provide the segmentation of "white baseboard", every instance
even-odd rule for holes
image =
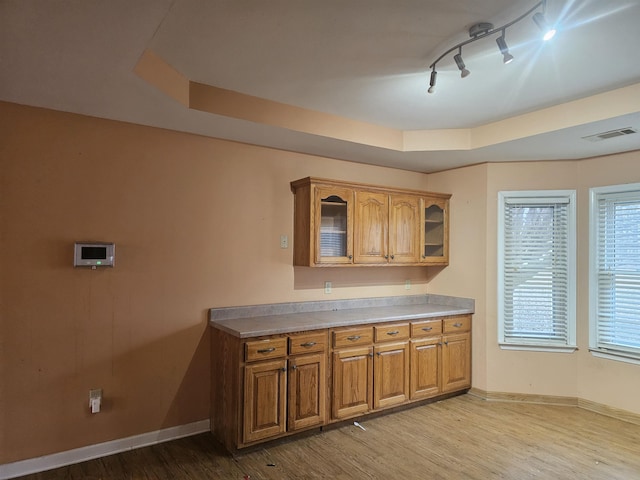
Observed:
[[[26,460],[0,465],[0,480],[8,479],[52,469],[85,461],[125,451],[160,443],[209,431],[211,426],[208,419],[188,424],[164,429],[84,447]]]

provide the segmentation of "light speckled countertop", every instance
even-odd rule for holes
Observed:
[[[238,337],[243,338],[355,325],[366,323],[375,323],[474,313],[475,302],[471,299],[436,295],[422,295],[418,296],[390,297],[333,301],[306,302],[221,308],[210,309],[210,325]]]

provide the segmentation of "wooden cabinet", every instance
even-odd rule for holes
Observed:
[[[412,321],[410,399],[415,400],[429,398],[441,394],[465,389],[471,387],[471,342],[471,319],[469,315],[464,315],[435,320]]]
[[[450,195],[343,182],[309,177],[290,183],[295,196],[294,229],[294,265],[305,266],[422,265],[446,265],[448,261],[448,207]]]
[[[264,361],[245,366],[244,373],[244,421],[243,440],[246,444],[286,432],[286,367],[287,363],[285,359],[280,360]]]
[[[421,251],[420,254],[420,262],[431,265],[448,265],[449,261],[449,204],[448,200],[431,197],[423,197],[420,201],[420,238],[419,242]]]
[[[246,339],[241,339],[216,328],[212,329],[211,430],[226,448],[232,451],[305,430],[387,409],[468,389],[471,385],[471,315],[457,316],[368,324]]]
[[[410,327],[408,322],[378,325],[374,326],[374,338],[375,342],[374,349],[374,409],[381,409],[401,404],[409,401],[409,364],[410,358],[409,349]]]
[[[332,419],[343,419],[363,414],[371,410],[379,410],[404,403],[409,400],[409,343],[410,333],[409,322],[398,324],[386,324],[366,327],[339,329],[332,330],[333,345],[332,386]]]
[[[373,352],[372,348],[373,336],[373,328],[369,326],[352,328],[342,328],[332,330],[330,336],[332,340],[332,375],[331,410],[333,419],[343,419],[368,412],[372,408],[373,382]]]
[[[389,216],[388,195],[380,192],[374,192],[358,191],[356,195],[356,219],[355,226],[356,230],[354,238],[355,246],[354,264],[386,264],[388,260],[388,232]]]
[[[289,336],[289,343],[288,406],[288,430],[293,431],[325,424],[326,416],[326,405],[327,391],[326,387],[327,343],[327,335],[325,331]]]
[[[443,321],[442,354],[442,391],[446,393],[470,387],[471,383],[471,335],[470,331],[471,325],[471,320],[470,316],[449,317]]]

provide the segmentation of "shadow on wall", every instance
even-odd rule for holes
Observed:
[[[445,267],[422,267],[418,266],[408,267],[384,267],[294,267],[294,289],[299,290],[324,288],[324,281],[332,281],[332,288],[349,287],[392,286],[404,286],[409,279],[412,286],[426,285],[438,275]]]

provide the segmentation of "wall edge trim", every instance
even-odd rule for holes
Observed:
[[[109,455],[152,445],[210,431],[210,420],[206,419],[187,424],[154,431],[65,451],[43,456],[0,465],[0,480],[4,480],[57,468]]]
[[[640,425],[640,414],[617,408],[577,397],[558,396],[501,392],[492,392],[486,391],[476,388],[471,388],[468,393],[472,395],[487,401],[495,401],[521,403],[529,403],[577,407],[633,424]]]

